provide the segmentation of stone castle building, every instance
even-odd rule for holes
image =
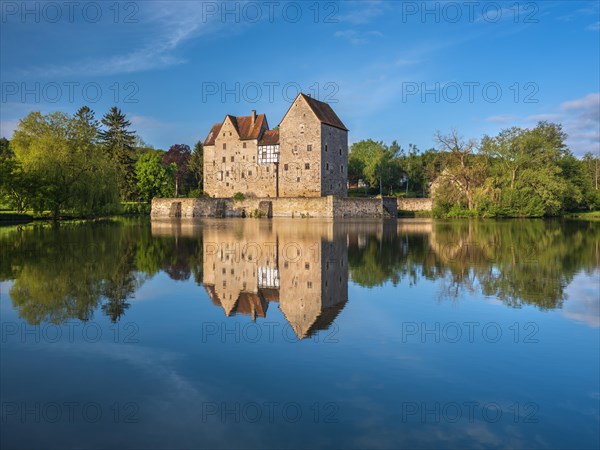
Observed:
[[[278,127],[270,129],[265,115],[254,112],[249,116],[237,116],[227,115],[223,121],[213,126],[204,143],[204,191],[209,197],[228,198],[239,192],[248,197],[321,197],[326,196],[347,197],[348,130],[333,110],[330,105],[301,93],[296,98],[284,116]]]

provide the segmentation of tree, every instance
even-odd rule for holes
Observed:
[[[151,201],[153,197],[173,197],[174,174],[176,169],[175,163],[165,167],[162,162],[163,158],[162,151],[154,151],[147,153],[140,157],[136,164],[135,170],[137,183],[141,197],[144,201]]]
[[[448,187],[458,190],[459,197],[464,196],[468,209],[473,211],[475,204],[475,189],[480,185],[484,178],[485,172],[485,162],[480,158],[475,157],[477,146],[477,142],[473,139],[466,141],[460,136],[455,129],[451,133],[444,135],[438,131],[435,138],[440,147],[440,151],[446,152],[447,156],[446,162],[447,166],[443,174],[448,183]]]
[[[188,163],[188,169],[194,179],[196,186],[199,190],[203,190],[203,143],[199,140],[195,145]]]
[[[128,130],[131,124],[118,107],[114,106],[103,118],[101,122],[107,128],[100,131],[99,136],[104,150],[111,160],[115,162],[118,172],[118,180],[122,198],[131,199],[135,194],[136,185],[135,180],[135,161],[136,161],[134,149],[136,141],[135,132]]]
[[[399,165],[395,163],[398,147],[389,148],[382,141],[378,142],[370,139],[360,141],[352,145],[350,150],[349,161],[354,159],[360,161],[364,167],[363,172],[366,180],[370,186],[379,186],[380,194],[383,194],[383,185],[392,187],[399,182]],[[355,161],[353,164],[358,165]]]
[[[179,189],[186,180],[186,176],[188,175],[188,165],[191,155],[191,151],[189,146],[185,144],[175,144],[169,148],[169,149],[163,156],[163,164],[167,166],[173,164],[177,167],[174,174],[175,188],[175,197],[179,197]]]
[[[118,193],[115,187],[116,174],[110,161],[89,139],[89,134],[83,131],[78,120],[60,112],[44,115],[38,112],[32,112],[20,121],[11,142],[19,168],[19,176],[22,190],[19,195],[24,196],[29,204],[37,211],[49,210],[55,219],[65,212],[81,215],[94,215],[114,212],[118,206]]]

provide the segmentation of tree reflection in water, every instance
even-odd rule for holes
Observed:
[[[121,220],[84,223],[62,223],[56,226],[38,224],[0,228],[0,280],[14,280],[9,292],[15,309],[30,325],[45,322],[61,323],[69,319],[90,320],[98,309],[115,323],[125,315],[136,292],[145,281],[162,271],[175,281],[194,280],[205,287],[210,299],[228,314],[248,314],[254,318],[266,316],[269,303],[276,301],[300,339],[329,326],[348,300],[348,280],[365,287],[377,287],[387,283],[416,285],[422,280],[436,281],[442,299],[459,299],[464,292],[472,291],[496,298],[509,307],[532,305],[542,309],[561,308],[565,299],[565,289],[580,271],[590,275],[600,267],[600,223],[560,220],[460,221],[453,222],[418,220],[376,222],[300,220],[221,219],[192,222],[172,222],[151,223],[146,220]]]

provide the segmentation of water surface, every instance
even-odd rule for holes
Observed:
[[[1,448],[432,448],[599,448],[600,418],[599,324],[600,224],[580,221],[362,221],[220,219],[189,222],[112,221],[0,228],[1,398]]]

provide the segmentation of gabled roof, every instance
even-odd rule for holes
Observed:
[[[229,117],[241,140],[248,140],[259,139],[264,125],[268,129],[267,119],[265,114],[258,114],[253,125],[252,120],[252,116],[239,116],[227,115],[223,121],[223,122],[213,125],[204,143],[205,146],[215,145],[215,140],[219,133],[225,120]]]
[[[222,124],[223,123],[218,123],[212,126],[212,128],[204,142],[203,146],[208,146],[215,145],[215,139],[218,134],[220,131]]]
[[[258,145],[275,145],[279,144],[279,129],[276,129],[272,130],[265,130],[261,139],[259,140]]]
[[[348,131],[348,130],[336,114],[328,103],[322,102],[302,93],[298,94],[306,101],[311,109],[322,123],[329,125],[333,127]]]

